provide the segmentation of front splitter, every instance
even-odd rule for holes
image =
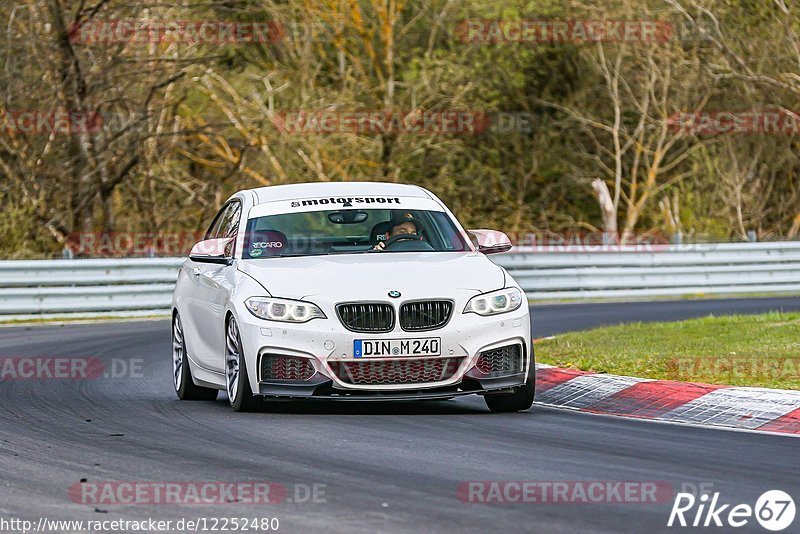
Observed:
[[[334,388],[331,380],[320,375],[302,383],[294,381],[265,381],[260,383],[258,395],[267,400],[291,400],[306,399],[310,400],[365,401],[427,400],[434,399],[445,399],[459,396],[477,394],[481,395],[501,393],[524,384],[524,375],[518,374],[505,377],[487,378],[481,380],[467,379],[456,385],[440,388],[394,391],[353,391]]]

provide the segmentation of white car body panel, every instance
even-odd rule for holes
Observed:
[[[439,295],[444,287],[449,289],[444,292],[468,290],[471,295],[502,288],[505,278],[501,269],[480,253],[427,252],[423,253],[408,252],[388,254],[362,254],[245,260],[238,264],[238,268],[258,280],[275,296],[296,299],[302,299],[319,296],[326,300],[332,296],[336,301],[374,299],[385,300],[389,290],[400,290],[404,300],[448,295]]]

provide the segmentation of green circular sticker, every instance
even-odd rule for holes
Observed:
[[[263,254],[261,253],[264,252],[260,249],[254,249],[250,252],[250,256],[253,257],[258,257]]]

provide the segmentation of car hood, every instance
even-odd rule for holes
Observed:
[[[251,276],[269,291],[272,296],[299,299],[319,297],[326,301],[386,299],[389,291],[400,291],[404,300],[418,298],[445,297],[476,294],[502,288],[505,282],[504,271],[480,253],[375,253],[284,258],[266,258],[237,261],[239,270]]]

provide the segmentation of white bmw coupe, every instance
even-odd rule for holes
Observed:
[[[484,256],[512,248],[506,234],[485,230],[465,231],[445,205],[434,194],[417,186],[368,182],[346,182],[275,186],[237,192],[227,201],[180,270],[172,304],[173,382],[180,400],[212,400],[224,389],[235,411],[255,411],[271,405],[270,400],[291,399],[376,400],[445,399],[467,394],[481,394],[492,413],[530,409],[534,396],[534,361],[527,301],[522,290],[505,270]]]

